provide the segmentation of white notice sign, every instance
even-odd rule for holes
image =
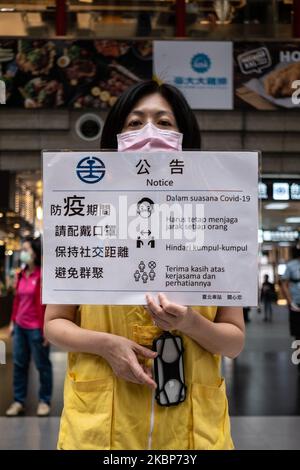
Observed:
[[[186,305],[257,306],[258,200],[258,152],[208,152],[192,151],[188,152],[125,152],[43,152],[44,204],[43,267],[43,304],[145,304],[145,294],[163,292],[173,301]]]

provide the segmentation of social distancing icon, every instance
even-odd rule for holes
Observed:
[[[155,270],[156,266],[156,262],[152,260],[152,261],[148,262],[147,267],[144,261],[140,261],[138,268],[134,273],[134,278],[136,282],[142,281],[145,285],[148,281],[154,281],[156,274]],[[149,268],[149,271],[146,269]]]

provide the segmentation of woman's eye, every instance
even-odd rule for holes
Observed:
[[[134,121],[130,121],[128,124],[128,127],[136,127],[140,125],[142,125],[141,121],[137,120],[132,120]]]
[[[167,127],[168,126],[172,126],[172,125],[169,121],[165,120],[160,120],[158,123],[159,125]]]

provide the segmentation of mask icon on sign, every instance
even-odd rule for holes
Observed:
[[[137,203],[137,214],[141,216],[143,218],[149,218],[153,212],[154,208],[154,202],[149,198],[145,198],[147,197],[143,198]]]

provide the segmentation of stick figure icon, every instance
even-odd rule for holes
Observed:
[[[140,271],[141,272],[143,272],[144,271],[146,266],[144,262],[145,261],[141,261],[138,266],[138,267]]]
[[[155,248],[155,240],[153,236],[152,236],[148,243],[148,246],[150,246],[150,248]]]
[[[147,280],[154,281],[156,275],[155,270],[156,266],[156,262],[152,260],[152,261],[148,262],[147,266],[150,270],[147,274],[146,269],[146,265],[144,261],[143,260],[139,262],[138,269],[137,268],[133,275],[136,282],[139,282],[141,279],[145,284],[149,281]]]
[[[136,244],[137,248],[141,248],[144,244],[143,240],[142,242],[140,235],[139,237],[138,235]]]

